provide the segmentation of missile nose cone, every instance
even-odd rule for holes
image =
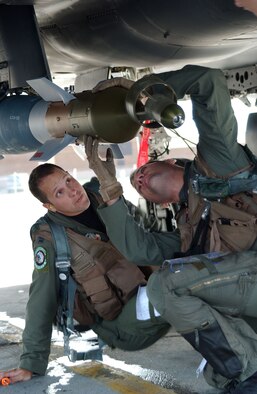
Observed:
[[[185,119],[185,114],[182,108],[176,104],[172,104],[168,106],[162,111],[160,118],[161,118],[161,123],[164,127],[171,128],[177,128],[181,126],[184,123]]]

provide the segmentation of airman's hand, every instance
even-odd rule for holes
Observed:
[[[104,90],[111,87],[122,87],[129,90],[134,83],[134,81],[125,78],[119,77],[118,78],[114,78],[102,81],[99,82],[92,90],[93,93]]]
[[[91,168],[95,173],[99,181],[100,185],[99,191],[104,201],[107,202],[111,200],[115,200],[121,196],[123,192],[121,184],[117,181],[116,176],[116,171],[113,158],[112,150],[108,147],[106,154],[106,160],[101,160],[98,154],[98,140],[89,136],[85,136],[84,140],[85,146],[85,150],[89,164],[89,168]]]
[[[17,368],[15,369],[3,372],[0,372],[0,379],[7,377],[9,378],[11,383],[16,383],[22,381],[27,381],[31,379],[33,373],[30,371],[25,369],[19,368]]]

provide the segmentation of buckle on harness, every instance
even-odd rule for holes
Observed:
[[[211,205],[210,201],[209,201],[205,199],[205,204],[206,204],[204,209],[201,215],[201,217],[204,221],[206,219],[209,213],[211,206]]]
[[[71,265],[69,260],[65,260],[67,261],[56,261],[55,263],[56,269],[57,267],[59,279],[63,281],[67,280],[68,276],[68,272]]]
[[[195,194],[199,194],[200,193],[199,180],[199,174],[196,174],[194,178],[191,180],[191,184],[193,191]]]
[[[67,268],[69,268],[71,266],[70,261],[71,260],[68,260],[64,261],[56,261],[55,265],[57,266],[55,267],[61,270]]]
[[[102,361],[103,359],[103,353],[102,349],[98,347],[98,348],[95,349],[91,349],[85,352],[77,352],[76,350],[72,349],[70,349],[69,358],[70,361],[73,362],[84,360],[97,360]]]

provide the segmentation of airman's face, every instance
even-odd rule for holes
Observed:
[[[149,201],[157,203],[164,203],[171,202],[171,189],[172,185],[171,170],[171,165],[165,161],[149,162],[136,170],[132,178],[131,182],[134,187],[142,197]]]
[[[90,201],[86,192],[79,182],[75,179],[68,173],[61,169],[56,169],[55,172],[45,177],[40,183],[39,187],[47,197],[48,202],[43,205],[51,211],[58,212],[67,216],[74,216],[79,214],[86,210],[90,205]]]

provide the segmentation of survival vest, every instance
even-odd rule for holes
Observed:
[[[107,320],[112,320],[116,318],[120,312],[124,304],[137,292],[138,286],[146,284],[145,276],[139,267],[134,264],[127,261],[109,241],[103,241],[97,237],[92,238],[90,236],[81,235],[66,227],[66,232],[71,253],[71,274],[77,284],[77,295],[74,307],[74,316],[77,321],[83,325],[92,325],[97,317]],[[32,232],[32,239],[37,235],[49,240],[52,240],[49,225],[44,222],[44,218],[39,219],[40,227],[34,235]]]
[[[134,295],[135,295],[140,284],[147,284],[142,272],[135,264],[129,263],[109,241],[105,242],[95,239],[91,239],[76,233],[72,229],[67,229],[67,233],[70,244],[72,258],[71,263],[74,278],[80,285],[80,291],[86,295],[92,309],[96,314],[106,320],[112,320],[117,317],[121,310],[123,305]]]
[[[177,255],[189,255],[215,251],[241,251],[250,249],[253,245],[257,237],[257,184],[256,161],[246,148],[246,151],[249,155],[252,163],[249,168],[243,169],[241,173],[233,174],[226,178],[220,178],[211,171],[199,154],[195,163],[187,163],[188,177],[188,200],[186,206],[182,207],[176,217],[178,229],[180,230],[182,246],[182,253]]]
[[[105,320],[114,320],[121,311],[123,306],[137,291],[139,285],[146,284],[145,276],[137,266],[127,261],[113,246],[110,242],[101,241],[97,236],[93,238],[79,234],[72,230],[54,222],[46,215],[37,222],[40,226],[36,232],[31,231],[32,241],[37,235],[53,241],[56,254],[55,265],[58,280],[57,284],[58,292],[58,308],[56,318],[57,327],[64,333],[64,352],[73,361],[84,359],[101,359],[101,348],[85,352],[76,352],[69,347],[69,338],[71,334],[77,334],[78,329],[89,328],[101,318]],[[81,324],[74,327],[74,319]]]

